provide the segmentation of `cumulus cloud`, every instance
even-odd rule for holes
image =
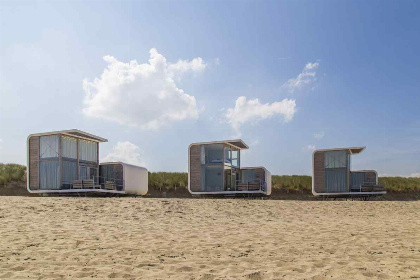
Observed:
[[[144,165],[144,162],[142,161],[140,148],[136,145],[128,141],[123,141],[125,142],[118,142],[113,148],[112,152],[111,152],[102,159],[103,162],[118,162],[118,161],[130,164],[137,165]]]
[[[295,78],[289,79],[283,86],[285,89],[292,93],[298,91],[306,89],[311,88],[314,82],[317,80],[316,75],[316,70],[317,70],[319,66],[319,62],[310,63],[310,62],[305,65],[305,66],[302,72]]]
[[[115,121],[121,124],[139,127],[143,129],[157,129],[172,122],[198,118],[199,113],[195,97],[186,93],[178,87],[176,82],[185,74],[189,72],[197,73],[204,71],[206,65],[200,57],[189,60],[180,60],[175,63],[168,63],[165,57],[152,47],[150,51],[150,58],[148,63],[139,64],[134,60],[127,63],[121,62],[111,56],[102,57],[108,64],[99,78],[95,78],[92,82],[83,79],[83,88],[85,95],[83,113],[87,116]]]
[[[316,132],[315,134],[314,132],[314,137],[317,139],[322,139],[325,135],[325,133],[323,132]]]
[[[315,145],[308,145],[307,148],[309,150],[315,150],[316,149]]]
[[[409,176],[411,177],[420,178],[420,172],[416,172],[418,173],[413,173]]]
[[[236,99],[235,108],[228,108],[224,116],[225,120],[230,123],[234,130],[240,135],[239,128],[240,130],[240,126],[248,122],[252,123],[256,123],[262,120],[274,117],[275,116],[281,116],[285,122],[292,120],[294,115],[296,111],[296,104],[295,100],[289,99],[286,98],[279,102],[261,104],[258,98],[247,100],[246,96],[242,96]]]

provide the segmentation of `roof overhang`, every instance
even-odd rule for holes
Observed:
[[[350,154],[353,155],[361,153],[362,151],[366,149],[366,147],[348,147],[344,148],[340,148],[324,149],[317,150],[314,152],[320,152],[337,151],[349,151]]]
[[[228,140],[216,141],[204,142],[194,143],[190,145],[201,145],[218,144],[226,144],[234,147],[241,150],[242,149],[249,149],[249,146],[244,143],[241,139],[236,139],[232,140]]]
[[[50,132],[40,133],[29,135],[32,136],[43,136],[57,134],[62,134],[64,135],[71,136],[88,140],[98,142],[108,142],[108,140],[104,138],[76,129],[72,129],[70,130],[54,131]]]

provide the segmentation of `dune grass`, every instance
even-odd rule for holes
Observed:
[[[21,165],[17,164],[4,164],[0,163],[0,186],[3,185],[3,186],[12,182],[21,183],[25,183],[26,181],[26,166]]]

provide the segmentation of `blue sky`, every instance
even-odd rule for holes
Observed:
[[[241,137],[252,148],[243,154],[242,166],[263,165],[274,174],[311,174],[312,149],[348,146],[367,146],[366,151],[353,158],[352,169],[376,169],[380,175],[420,176],[420,62],[419,49],[420,3],[416,1],[185,1],[79,1],[28,1],[1,1],[0,9],[0,162],[26,163],[26,138],[30,133],[76,128],[107,138],[109,142],[100,145],[101,159],[120,159],[144,165],[151,171],[187,171],[187,148],[190,143]]]

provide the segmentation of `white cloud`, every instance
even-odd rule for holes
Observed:
[[[315,145],[308,145],[307,148],[309,150],[315,150],[316,149]]]
[[[259,139],[257,139],[253,141],[249,144],[250,147],[257,146],[259,143]]]
[[[316,70],[317,70],[319,66],[319,62],[310,63],[310,62],[305,65],[305,66],[302,72],[295,78],[290,79],[282,86],[290,92],[293,93],[293,92],[309,88],[311,88],[311,85],[317,80],[316,75]]]
[[[86,116],[105,119],[132,126],[136,126],[145,129],[157,129],[172,122],[198,118],[199,113],[194,96],[188,94],[178,87],[175,80],[179,80],[182,75],[188,72],[202,72],[207,66],[200,57],[189,60],[180,60],[173,64],[167,62],[165,57],[152,47],[150,51],[150,58],[148,63],[139,64],[134,60],[127,63],[121,62],[111,56],[104,56],[104,60],[108,63],[100,78],[95,78],[92,83],[86,79],[82,81],[85,95],[83,112]]]
[[[416,172],[418,173],[413,173],[409,176],[412,177],[420,178],[420,172]]]
[[[315,134],[314,132],[314,137],[317,139],[322,139],[325,135],[325,133],[323,132],[316,132]]]
[[[225,120],[230,123],[237,133],[240,134],[239,130],[241,125],[247,123],[247,122],[256,123],[262,120],[274,117],[274,116],[278,115],[282,116],[284,121],[287,122],[293,119],[293,117],[296,111],[296,104],[295,100],[288,99],[286,98],[279,102],[261,104],[258,98],[247,100],[246,96],[240,96],[236,101],[234,108],[228,108],[224,116]]]
[[[141,154],[142,154],[140,148],[134,144],[128,141],[123,141],[125,142],[118,142],[113,148],[112,152],[105,156],[102,160],[102,162],[118,162],[118,161],[130,164],[137,165],[144,165],[144,162],[142,161]]]

